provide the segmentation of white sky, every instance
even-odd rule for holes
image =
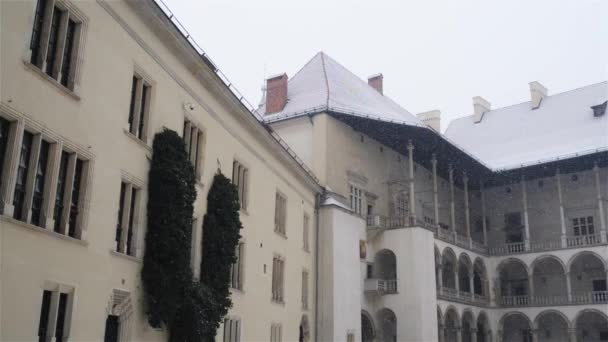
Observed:
[[[361,78],[380,72],[384,73],[384,92],[413,114],[437,108],[442,111],[442,125],[444,130],[449,120],[472,113],[472,96],[481,95],[496,108],[529,100],[528,81],[539,80],[553,94],[608,79],[608,0],[529,0],[481,1],[471,0],[445,1],[435,0],[405,1],[371,0],[311,0],[299,1],[274,0],[163,0],[201,46],[251,103],[258,104],[264,77],[285,71],[291,77],[315,54],[322,50]]]

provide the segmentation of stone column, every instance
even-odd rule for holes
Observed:
[[[462,342],[462,330],[464,330],[460,327],[456,327],[458,328],[455,328],[456,332],[457,342]]]
[[[481,200],[482,220],[483,236],[483,240],[484,246],[488,247],[487,246],[487,227],[486,214],[485,193],[483,183],[483,181],[480,181],[480,190]]]
[[[533,329],[529,332],[531,332],[532,338],[532,342],[538,342],[538,336],[539,330]]]
[[[469,204],[468,183],[468,177],[466,173],[467,172],[463,172],[463,180],[464,194],[465,216],[465,225],[467,237],[469,241],[469,247],[473,246],[472,245],[471,233],[470,228],[470,211]]]
[[[454,234],[454,238],[456,238],[456,233],[455,212],[454,191],[454,184],[453,169],[451,165],[450,164],[449,171],[449,175],[450,197],[450,227]]]
[[[593,169],[595,177],[596,191],[597,195],[598,207],[598,213],[600,217],[600,234],[601,234],[600,238],[602,243],[607,242],[606,227],[606,220],[603,202],[601,187],[600,175],[599,168],[596,161]]]
[[[570,328],[568,329],[569,337],[569,341],[572,342],[577,342],[577,333],[576,328]]]
[[[444,325],[439,325],[438,334],[438,341],[441,342],[445,342],[445,329]]]
[[[556,179],[558,194],[559,209],[560,215],[561,238],[561,243],[563,248],[567,247],[566,231],[565,214],[563,197],[561,185],[561,181],[560,172],[559,168],[558,168],[555,175]]]
[[[437,227],[439,224],[439,206],[438,193],[437,170],[437,160],[435,154],[433,154],[431,162],[432,163],[433,191],[433,197],[434,219],[434,223]]]
[[[477,329],[473,328],[472,330],[471,328],[471,342],[477,342]]]
[[[438,274],[437,272],[439,288],[443,287],[443,273],[442,264],[439,264],[438,267]]]
[[[527,203],[527,191],[526,187],[525,176],[522,175],[521,178],[522,191],[522,195],[523,215],[524,223],[525,239],[524,237],[525,244],[525,248],[526,250],[530,250],[530,236],[529,221]]]
[[[469,285],[471,296],[472,298],[474,294],[474,272],[470,272],[469,275]]]
[[[415,213],[416,208],[415,195],[414,172],[414,161],[413,156],[414,146],[411,140],[409,140],[407,145],[408,155],[409,180],[409,189],[410,211],[410,224],[415,226],[416,211]]]
[[[572,301],[572,289],[570,276],[570,272],[568,269],[565,274],[566,279],[567,293],[568,302],[571,303]]]
[[[503,338],[502,337],[502,330],[498,330],[496,336],[496,341],[498,342],[502,342]]]
[[[457,258],[455,261],[455,265],[454,270],[455,270],[454,274],[455,280],[455,289],[457,293],[458,296],[459,294],[460,289],[459,286],[459,264]]]

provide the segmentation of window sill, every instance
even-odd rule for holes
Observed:
[[[152,148],[146,143],[137,137],[127,130],[125,129],[123,129],[123,131],[128,138],[129,138],[138,144],[138,145],[146,150],[146,152],[152,153]]]
[[[64,86],[56,80],[45,73],[40,69],[36,66],[30,63],[29,61],[23,60],[23,62],[27,69],[31,71],[39,77],[49,82],[64,94],[68,96],[77,101],[80,101],[80,96],[73,91],[68,88]]]
[[[287,240],[287,236],[286,234],[275,230],[275,232],[274,230],[275,234],[286,240]]]
[[[135,256],[132,256],[124,253],[118,252],[112,249],[111,248],[110,253],[111,255],[131,261],[137,263],[142,263],[142,259]]]
[[[244,295],[245,293],[245,291],[241,288],[236,288],[230,287],[230,292],[231,290],[232,294],[237,294]]]
[[[88,242],[84,240],[73,238],[67,235],[62,234],[40,227],[18,220],[8,216],[0,215],[0,221],[4,221],[24,228],[34,232],[40,233],[59,239],[67,241],[83,246],[88,246]]]
[[[285,302],[286,301],[282,300],[271,299],[271,302],[278,305],[285,306]]]

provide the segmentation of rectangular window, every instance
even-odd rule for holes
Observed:
[[[594,235],[595,233],[594,225],[593,216],[587,216],[585,217],[573,218],[572,221],[574,233],[575,236],[579,236]]]
[[[38,329],[38,342],[44,342],[49,341],[54,335],[54,340],[57,342],[66,342],[69,334],[68,328],[71,317],[68,306],[71,294],[57,291],[44,290],[42,298]],[[53,298],[58,298],[54,300]]]
[[[271,324],[271,331],[270,342],[281,342],[282,340],[282,324],[278,323],[275,323]]]
[[[242,266],[244,254],[244,243],[239,242],[236,248],[235,253],[236,259],[231,268],[231,288],[238,289],[242,290],[242,274],[243,268]]]
[[[83,160],[77,158],[76,161],[72,187],[68,225],[68,235],[71,237],[76,237],[76,234],[80,208],[79,209],[80,199],[80,192],[82,185]]]
[[[191,162],[194,168],[197,179],[200,179],[201,173],[200,166],[203,142],[203,131],[190,121],[186,120],[184,122],[183,137],[186,147],[186,151]]]
[[[115,238],[116,244],[116,251],[122,253],[133,256],[135,256],[135,247],[133,242],[133,238],[135,229],[135,224],[138,214],[137,205],[139,201],[139,189],[130,183],[123,181],[120,188],[119,204]]]
[[[235,159],[233,162],[233,169],[232,180],[233,184],[237,187],[238,195],[241,207],[241,209],[246,210],[248,203],[248,187],[249,173],[248,169]]]
[[[41,223],[42,208],[44,199],[44,188],[48,165],[49,149],[49,143],[43,140],[41,143],[38,161],[36,170],[33,193],[31,223],[38,226],[42,226]]]
[[[23,136],[18,163],[15,188],[13,200],[13,204],[14,208],[13,217],[19,220],[25,220],[24,213],[23,211],[25,202],[27,177],[33,138],[33,134],[26,131],[24,131]]]
[[[284,303],[284,260],[279,256],[275,256],[273,259],[272,282],[272,300],[277,302]]]
[[[57,188],[55,198],[55,202],[53,214],[54,222],[54,232],[60,232],[61,225],[61,216],[63,212],[64,204],[63,206],[66,183],[68,163],[70,157],[68,153],[62,150],[61,155],[60,164],[57,183]]]
[[[301,299],[302,303],[302,307],[304,310],[308,309],[308,295],[309,289],[308,291],[309,285],[309,274],[307,271],[303,271],[302,274],[302,295]]]
[[[240,334],[241,324],[240,320],[236,319],[224,318],[224,325],[223,342],[240,342]]]
[[[363,202],[362,200],[363,196],[363,190],[353,185],[350,185],[350,205],[352,210],[357,214],[361,215],[362,214],[362,210]]]
[[[282,235],[286,235],[286,226],[287,204],[287,199],[280,193],[276,191],[275,200],[275,223],[274,221],[275,226],[274,231]]]
[[[304,214],[303,221],[303,249],[308,252],[310,252],[310,245],[309,243],[310,239],[309,234],[310,218],[308,214]]]
[[[81,22],[77,19],[75,15],[68,10],[58,6],[55,0],[38,0],[36,8],[30,43],[30,48],[31,52],[30,63],[34,65],[43,71],[52,78],[59,81],[62,85],[73,90],[74,70],[74,57],[77,51],[77,39],[81,25]]]
[[[128,121],[129,127],[129,131],[132,135],[145,142],[147,139],[147,123],[149,115],[149,105],[151,93],[151,85],[140,76],[135,74],[132,79],[132,85]]]
[[[4,165],[7,164],[5,160],[6,153],[8,146],[8,137],[11,123],[7,120],[0,117],[0,190],[2,190],[4,186],[4,181],[3,183],[4,175]]]

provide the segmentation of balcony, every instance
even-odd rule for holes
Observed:
[[[364,292],[371,294],[376,294],[381,296],[391,294],[397,294],[397,279],[366,279],[364,285]]]
[[[589,292],[573,294],[570,296],[538,296],[536,295],[532,296],[528,295],[514,296],[502,296],[498,301],[499,306],[506,307],[519,307],[542,306],[577,305],[586,304],[604,304],[608,303],[608,291],[595,291],[593,292]]]
[[[458,291],[454,289],[446,287],[439,287],[437,290],[437,298],[449,301],[456,302],[478,306],[486,306],[489,304],[487,298],[485,296],[468,292]]]

